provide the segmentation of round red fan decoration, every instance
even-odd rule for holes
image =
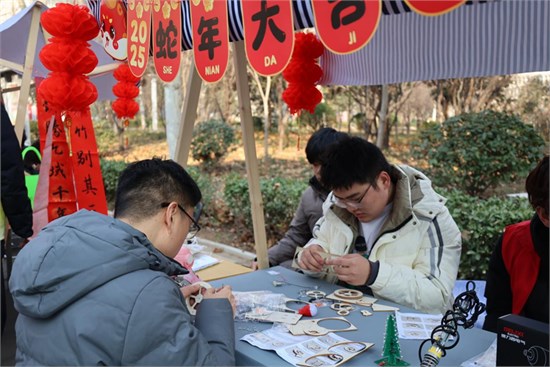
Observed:
[[[46,79],[39,86],[38,93],[45,100],[53,113],[68,113],[72,112],[83,113],[89,113],[89,105],[97,99],[97,89],[84,74],[90,73],[97,66],[98,60],[96,56],[90,48],[88,41],[97,36],[99,30],[96,20],[89,12],[88,7],[63,3],[58,3],[55,7],[48,10],[41,15],[41,25],[53,36],[48,44],[44,46],[39,55],[40,59],[46,68],[51,71]]]
[[[315,87],[322,76],[323,72],[317,61],[324,51],[324,45],[311,33],[297,33],[292,57],[289,63],[283,72],[283,78],[288,82],[288,86],[283,93],[283,99],[288,106],[292,114],[299,113],[304,110],[314,113],[315,107],[322,101],[322,93]]]
[[[118,66],[113,75],[118,82],[113,88],[113,92],[118,98],[112,104],[112,108],[119,119],[125,119],[125,125],[128,126],[128,120],[133,118],[139,110],[139,104],[133,100],[139,95],[139,89],[136,85],[141,79],[136,77],[131,73],[127,63],[123,63]]]

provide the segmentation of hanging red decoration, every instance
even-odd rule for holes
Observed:
[[[304,110],[314,113],[315,107],[322,101],[322,93],[315,87],[322,76],[323,72],[317,61],[324,51],[324,47],[314,34],[301,32],[296,34],[295,45],[292,57],[289,63],[283,72],[283,78],[288,82],[288,86],[283,93],[283,99],[288,106],[292,114],[299,113]]]
[[[41,82],[37,89],[38,99],[44,111],[39,116],[39,123],[47,126],[38,127],[50,137],[55,137],[48,142],[57,147],[56,152],[43,162],[43,166],[58,167],[58,172],[40,172],[39,185],[44,182],[45,187],[49,187],[47,197],[43,197],[40,203],[42,208],[47,208],[46,218],[43,210],[35,213],[35,218],[42,224],[80,209],[93,210],[107,215],[107,204],[92,120],[89,106],[98,98],[97,90],[86,75],[94,70],[99,61],[87,42],[98,36],[99,30],[98,24],[86,6],[59,3],[41,14],[41,25],[52,36],[38,55],[44,66],[50,70],[48,77]],[[61,193],[67,197],[77,199],[69,205],[61,198]],[[67,141],[65,130],[70,132],[70,145]],[[65,180],[60,181],[58,176],[62,176]]]
[[[136,85],[140,80],[140,78],[134,76],[130,70],[126,62],[119,65],[113,74],[118,83],[113,86],[113,92],[118,98],[112,104],[113,111],[114,111],[118,118],[124,120],[125,126],[128,126],[128,120],[133,118],[139,110],[139,105],[133,99],[139,95],[139,89]]]
[[[48,102],[49,107],[56,113],[69,115],[74,112],[86,114],[89,109],[89,105],[97,99],[97,89],[84,74],[90,72],[97,66],[98,60],[96,56],[90,48],[88,41],[96,37],[99,32],[99,28],[95,19],[90,13],[87,7],[62,3],[58,3],[55,7],[48,10],[41,15],[41,23],[45,30],[53,36],[48,44],[44,46],[39,55],[41,61],[51,72],[38,88],[38,92],[44,100]]]

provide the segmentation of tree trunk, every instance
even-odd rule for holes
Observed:
[[[378,132],[376,142],[377,147],[383,150],[384,146],[384,142],[386,139],[385,135],[387,134],[386,127],[386,121],[388,109],[388,105],[389,95],[388,84],[382,86],[381,101],[381,105],[379,115],[379,121]]]
[[[157,82],[156,75],[151,76],[151,88],[152,120],[152,131],[158,131],[158,101]]]
[[[164,104],[165,114],[166,136],[170,158],[175,159],[175,152],[181,118],[181,104],[183,99],[182,92],[182,81],[181,76],[177,76],[172,83],[164,83]]]

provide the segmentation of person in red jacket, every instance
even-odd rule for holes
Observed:
[[[506,228],[497,243],[489,264],[485,294],[487,301],[486,316],[483,328],[490,331],[496,332],[498,317],[509,314],[515,314],[546,323],[549,322],[549,197],[549,156],[545,156],[529,174],[525,185],[529,201],[536,212],[531,220],[511,225]]]

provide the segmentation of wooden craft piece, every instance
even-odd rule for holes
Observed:
[[[189,311],[191,315],[196,315],[196,311],[197,307],[203,299],[204,298],[202,294],[203,290],[212,288],[212,287],[209,283],[203,282],[194,283],[200,285],[200,288],[197,294],[193,294],[186,298],[186,304]],[[191,304],[191,300],[194,300],[193,304]]]
[[[326,297],[326,293],[322,291],[318,290],[310,290],[305,293],[306,295],[307,296],[316,300],[321,299]]]
[[[276,311],[269,311],[264,313],[259,314],[253,313],[246,313],[245,316],[246,319],[258,321],[263,322],[283,323],[292,325],[297,324],[302,316],[301,314],[284,312]]]
[[[373,313],[367,310],[362,310],[361,313],[363,316],[371,316],[372,314]]]
[[[363,293],[357,290],[349,289],[339,289],[334,292],[334,296],[344,299],[348,300],[349,299],[356,300],[362,298],[363,294]]]
[[[295,310],[288,307],[287,306],[286,304],[290,302],[308,305],[309,304],[310,304],[309,302],[301,300],[288,298],[284,297],[283,300],[285,304],[283,311],[288,312],[297,313],[298,311],[299,310]]]
[[[376,312],[382,312],[386,311],[388,312],[395,311],[399,310],[399,308],[391,306],[378,304],[372,304],[372,310]]]
[[[354,307],[348,303],[334,303],[329,307],[335,311],[339,311],[343,310],[348,311],[349,314],[351,310],[352,312],[354,308]]]
[[[296,366],[307,367],[314,367],[326,365],[330,365],[332,367],[338,367],[374,345],[373,343],[347,341],[337,343],[331,346],[324,351],[308,357],[301,362],[297,363]]]
[[[342,317],[327,317],[327,318],[304,320],[299,321],[297,324],[287,326],[290,333],[294,335],[303,335],[320,336],[328,334],[330,332],[354,331],[358,329],[349,321]],[[342,321],[350,325],[345,329],[328,329],[320,326],[319,322],[326,320],[337,320]]]
[[[336,295],[336,292],[334,292],[329,295],[325,298],[330,299],[342,302],[359,305],[360,306],[365,306],[369,307],[374,303],[378,300],[377,299],[372,297],[364,296],[361,297],[357,299],[344,299]]]

